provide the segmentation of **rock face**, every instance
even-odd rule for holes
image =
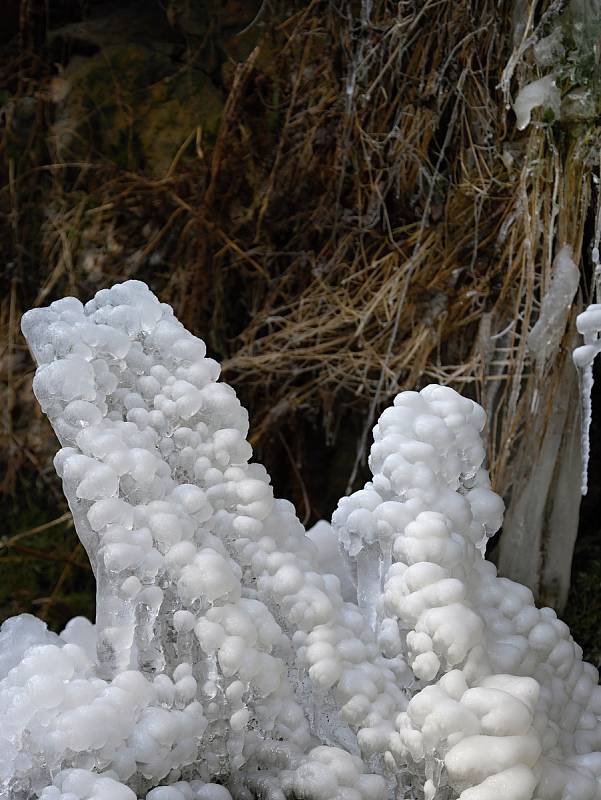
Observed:
[[[373,480],[341,502],[330,526],[324,522],[306,535],[289,502],[275,499],[264,467],[249,462],[248,419],[232,388],[218,382],[219,364],[206,356],[204,343],[186,330],[142,282],[132,281],[100,291],[86,306],[69,297],[25,314],[22,327],[38,366],[33,388],[61,443],[55,465],[97,580],[97,625],[76,617],[58,637],[29,615],[8,620],[0,633],[0,785],[6,797],[78,800],[225,800],[255,796],[275,800],[385,800],[392,797],[539,800],[599,797],[601,696],[596,669],[582,662],[580,649],[551,609],[536,609],[529,589],[502,578],[483,556],[486,542],[502,522],[503,503],[490,487],[480,434],[486,419],[481,407],[444,386],[400,394],[376,425],[370,459]]]

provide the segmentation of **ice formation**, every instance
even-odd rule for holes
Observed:
[[[0,797],[12,800],[252,800],[388,800],[406,798],[480,800],[598,800],[601,796],[601,697],[596,674],[553,611],[534,607],[531,591],[499,576],[483,556],[487,538],[501,525],[503,504],[489,485],[480,435],[486,416],[477,404],[440,385],[400,394],[376,424],[370,458],[373,481],[341,502],[332,520],[305,533],[290,503],[274,498],[265,468],[250,462],[246,413],[203,347],[141,283],[132,281],[101,291],[85,306],[70,297],[24,315],[23,329],[38,365],[33,389],[63,445],[54,462],[97,579],[97,625],[75,618],[58,637],[29,615],[7,620],[0,633]]]
[[[564,334],[572,302],[578,289],[580,278],[580,272],[572,257],[572,248],[568,245],[564,245],[558,252],[553,262],[553,267],[549,289],[543,296],[538,319],[527,337],[528,348],[535,359],[538,366],[542,368],[550,357],[555,353]]]
[[[561,97],[553,74],[549,74],[528,84],[520,89],[514,103],[514,110],[518,130],[524,130],[530,122],[532,112],[535,108],[543,106],[552,110],[555,118],[559,117],[560,111]]]
[[[576,411],[580,403],[578,375],[570,358],[564,358],[555,385],[550,386],[541,364],[540,383],[550,394],[544,415],[533,409],[533,424],[524,456],[528,463],[529,473],[526,479],[514,483],[510,504],[504,517],[503,532],[499,543],[497,564],[501,573],[529,587],[534,594],[556,609],[565,609],[571,582],[572,557],[577,536],[580,510],[581,476],[581,452],[582,446],[580,417]]]
[[[588,467],[590,452],[589,434],[592,417],[591,399],[593,384],[593,363],[596,356],[601,350],[601,341],[598,336],[601,331],[601,304],[591,304],[576,318],[577,330],[583,336],[584,344],[574,349],[573,354],[573,361],[579,372],[581,387],[582,417],[582,470],[581,493],[586,496],[588,489]]]

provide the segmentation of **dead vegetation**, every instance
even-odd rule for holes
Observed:
[[[514,457],[535,419],[542,426],[566,353],[562,350],[535,375],[524,337],[536,318],[558,243],[569,243],[586,266],[593,184],[599,149],[594,126],[570,127],[542,119],[519,134],[500,83],[513,52],[516,56],[509,91],[537,71],[523,42],[561,3],[533,3],[526,33],[512,28],[512,2],[451,0],[265,2],[189,3],[156,4],[93,4],[87,21],[45,28],[43,36],[32,34],[22,14],[20,34],[6,46],[1,67],[6,88],[0,136],[4,257],[0,353],[4,397],[1,434],[6,534],[0,542],[0,563],[45,567],[4,610],[41,609],[54,624],[78,611],[89,584],[80,574],[82,561],[50,463],[56,445],[31,396],[32,366],[17,328],[21,311],[69,293],[85,298],[104,285],[130,277],[143,278],[209,346],[251,412],[253,446],[273,474],[277,491],[294,499],[305,521],[328,516],[338,496],[363,477],[371,428],[380,409],[399,391],[435,381],[451,384],[489,409],[491,432],[489,460],[496,489],[507,496],[525,468]],[[134,54],[124,33],[128,17],[142,30]],[[206,100],[188,115],[184,111],[200,91]],[[166,123],[155,111],[175,101]],[[590,275],[584,270],[581,292],[588,295]],[[35,518],[24,524],[23,508]],[[62,531],[49,543],[48,530]]]

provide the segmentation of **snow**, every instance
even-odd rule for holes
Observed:
[[[400,394],[377,421],[370,456],[373,481],[340,502],[332,520],[305,533],[290,503],[274,498],[265,468],[249,461],[248,417],[203,346],[142,283],[131,281],[100,292],[85,306],[70,298],[24,315],[23,327],[38,365],[34,387],[63,446],[54,462],[98,582],[97,624],[74,619],[58,637],[29,615],[5,621],[0,636],[0,796],[49,800],[251,800],[383,800],[459,796],[462,800],[595,798],[601,795],[601,694],[597,676],[552,610],[535,608],[530,590],[499,576],[482,552],[502,521],[503,503],[490,487],[481,437],[486,415],[476,403],[441,385]],[[59,376],[75,376],[67,388]]]

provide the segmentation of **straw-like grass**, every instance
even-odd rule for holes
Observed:
[[[568,242],[586,265],[583,243],[591,238],[591,202],[599,132],[590,122],[576,129],[538,120],[520,134],[501,82],[510,93],[538,72],[524,43],[561,11],[561,2],[526,3],[525,31],[512,29],[512,2],[455,0],[265,3],[244,3],[250,28],[239,33],[210,5],[204,34],[161,33],[180,54],[170,76],[209,74],[223,101],[218,128],[196,111],[182,128],[169,165],[157,174],[141,157],[136,114],[156,81],[139,97],[106,58],[106,79],[114,84],[110,119],[128,119],[124,152],[117,157],[101,142],[108,108],[78,84],[67,91],[72,62],[64,55],[64,71],[57,74],[48,53],[23,22],[21,46],[6,50],[3,69],[9,91],[0,147],[6,174],[0,200],[4,215],[5,259],[0,348],[4,391],[1,454],[13,512],[27,492],[38,501],[48,493],[47,518],[65,513],[49,463],[55,444],[30,395],[32,367],[17,328],[21,311],[69,292],[85,298],[100,287],[130,276],[145,279],[222,361],[224,377],[236,387],[251,413],[251,441],[275,477],[277,491],[293,498],[306,521],[329,514],[337,497],[363,476],[371,428],[380,409],[399,391],[435,381],[449,384],[481,402],[490,411],[490,465],[495,487],[507,497],[529,466],[515,457],[529,429],[541,433],[566,352],[563,347],[535,374],[525,339],[536,318],[558,245]],[[48,615],[57,597],[68,597],[69,579],[63,566],[43,588]],[[16,557],[21,526],[15,511],[13,529],[3,545],[7,557]],[[59,556],[74,571],[80,559],[73,534]],[[63,36],[65,52],[86,38],[85,28]],[[75,90],[85,98],[82,106],[69,105]],[[588,272],[581,287],[589,293]]]

